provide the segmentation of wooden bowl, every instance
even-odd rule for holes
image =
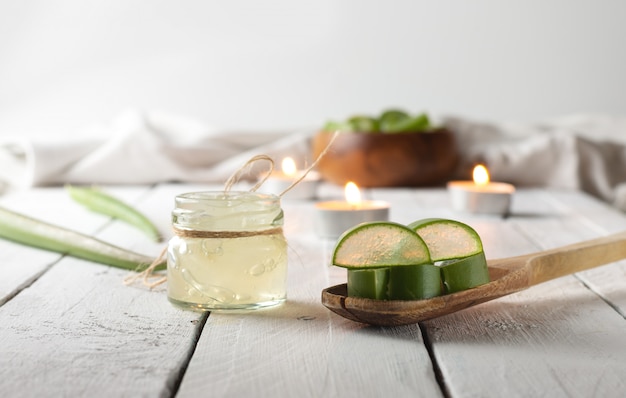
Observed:
[[[341,185],[351,180],[361,187],[433,186],[443,184],[452,176],[459,158],[453,133],[446,129],[441,128],[427,132],[384,133],[340,132],[328,151],[318,163],[317,169],[325,180]],[[321,130],[314,136],[312,144],[313,157],[317,158],[330,141],[334,133]]]

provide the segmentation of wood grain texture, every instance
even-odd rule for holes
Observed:
[[[165,291],[123,286],[121,280],[127,272],[0,241],[4,261],[0,265],[0,294],[8,298],[0,308],[0,396],[22,397],[41,396],[252,396],[259,397],[298,396],[535,397],[621,397],[626,395],[625,264],[620,262],[554,280],[518,293],[421,324],[386,328],[365,326],[337,316],[321,305],[320,294],[323,288],[345,282],[345,270],[328,265],[334,241],[317,238],[312,226],[315,215],[312,201],[285,201],[285,232],[290,246],[288,301],[279,308],[246,314],[211,314],[202,329],[203,314],[179,310],[167,301]],[[517,190],[510,218],[452,213],[445,189],[366,189],[364,197],[391,201],[391,219],[405,223],[428,217],[451,217],[470,224],[481,234],[488,259],[514,256],[552,248],[626,230],[624,215],[588,196],[575,192],[534,189]],[[163,248],[132,227],[91,214],[72,204],[60,188],[48,188],[3,197],[0,201],[37,217],[90,234],[135,251],[154,256]],[[164,184],[156,187],[115,187],[115,193],[138,205],[168,236],[173,198],[177,193],[220,188],[216,186]],[[323,186],[323,195],[341,197],[341,188]]]
[[[459,160],[459,155],[456,150],[456,142],[454,134],[445,128],[438,128],[428,132],[402,132],[394,133],[342,132],[336,136],[334,132],[320,131],[312,139],[312,158],[317,159],[333,139],[332,148],[319,161],[317,168],[324,179],[339,185],[345,185],[349,180],[362,187],[402,187],[431,186],[444,183],[452,176]]]
[[[252,314],[241,315],[212,313],[202,335],[180,389],[178,397],[199,396],[209,385],[213,396],[237,397],[242,396],[268,397],[283,396],[316,397],[327,396],[386,396],[392,392],[399,396],[441,396],[427,352],[422,342],[420,329],[417,325],[391,329],[368,327],[337,317],[320,304],[319,295],[323,287],[345,278],[345,272],[329,266],[330,242],[287,234],[290,250],[288,301],[281,307]],[[286,220],[300,207],[292,208],[285,202]]]
[[[169,395],[175,386],[178,375],[194,345],[200,315],[176,310],[167,301],[162,291],[151,292],[122,285],[121,280],[127,273],[69,258],[65,258],[57,264],[29,288],[4,305],[0,312],[0,334],[3,340],[0,358],[0,390],[13,397],[54,396],[148,396]]]
[[[580,195],[574,192],[562,191],[554,191],[550,193],[554,200],[562,204],[564,211],[580,219],[582,224],[588,226],[586,233],[604,235],[611,233],[615,233],[626,230],[626,215],[615,211],[606,204],[598,201],[586,195]],[[586,271],[576,274],[578,278],[597,294],[604,299],[626,318],[626,290],[623,285],[626,278],[626,261],[620,261],[611,266]]]
[[[626,364],[623,360],[626,350],[623,334],[625,318],[581,283],[577,276],[568,276],[534,287],[522,292],[451,315],[425,322],[425,327],[450,394],[456,397],[517,397],[538,396],[561,397],[587,397],[591,396],[622,397],[626,391]],[[612,211],[590,208],[566,199],[569,195],[547,193],[543,191],[520,192],[512,216],[504,222],[519,231],[519,240],[530,243],[529,250],[548,249],[599,236],[607,217],[621,217]],[[624,276],[607,284],[624,286]],[[618,262],[601,268],[612,269],[622,267]]]
[[[0,334],[2,342],[0,360],[0,393],[4,396],[20,397],[45,396],[171,396],[195,343],[202,315],[173,308],[166,299],[164,288],[153,292],[141,287],[128,287],[121,283],[127,272],[77,259],[59,256],[42,260],[38,250],[14,244],[10,263],[3,262],[4,272],[23,274],[19,266],[36,261],[46,272],[27,289],[20,292],[0,308]],[[158,253],[159,248],[139,231],[124,224],[94,215],[66,201],[64,191],[48,189],[27,207],[28,199],[13,205],[38,217],[70,227],[93,233],[98,237],[126,248],[146,253]],[[147,187],[139,189],[118,189],[115,193],[129,200],[148,199],[160,201],[158,196],[146,197]]]
[[[73,201],[63,189],[55,188],[38,188],[27,191],[18,191],[0,198],[0,205],[17,212],[26,213],[32,217],[86,234],[94,234],[111,222],[109,217],[93,213]],[[0,239],[0,249],[5,260],[0,265],[0,270],[3,276],[0,280],[0,305],[28,286],[54,264],[61,259],[62,255],[28,247]],[[106,188],[119,197],[131,203],[147,191],[147,187],[110,187]],[[120,224],[118,228],[136,239],[140,239],[139,232],[124,224]]]

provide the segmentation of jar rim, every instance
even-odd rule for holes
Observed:
[[[264,193],[248,191],[230,191],[216,190],[214,191],[198,191],[182,193],[176,196],[176,201],[180,201],[184,202],[191,201],[207,200],[244,199],[267,200],[273,202],[279,202],[281,198],[277,195],[269,193]]]
[[[201,191],[181,194],[175,197],[175,207],[172,211],[172,223],[175,228],[180,229],[235,231],[264,229],[283,224],[283,213],[279,196],[272,194],[261,193],[246,191]]]

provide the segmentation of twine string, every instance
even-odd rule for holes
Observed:
[[[159,275],[155,276],[154,272],[157,266],[163,263],[168,247],[164,247],[159,255],[147,268],[140,272],[127,276],[123,281],[124,285],[129,285],[134,284],[137,280],[142,279],[142,284],[150,289],[152,289],[166,282],[167,278],[168,277]],[[159,278],[155,281],[150,280],[155,278]]]
[[[267,160],[270,164],[270,169],[250,190],[250,192],[255,192],[258,188],[262,186],[272,173],[274,169],[274,160],[267,155],[262,154],[260,155],[256,155],[251,158],[243,165],[231,175],[228,179],[225,184],[224,191],[229,192],[233,185],[237,183],[241,177],[243,173],[247,171],[253,163],[262,160]]]
[[[185,238],[198,238],[223,239],[236,238],[271,235],[282,233],[282,226],[269,229],[249,231],[251,230],[239,231],[218,231],[196,230],[186,230],[174,228],[174,232],[177,236]]]
[[[323,150],[317,157],[314,161],[302,174],[299,178],[294,181],[291,185],[277,196],[281,197],[288,192],[304,179],[307,175],[320,161],[326,154],[330,149],[336,138],[341,131],[334,131],[333,135],[326,146]],[[265,182],[265,179],[262,181]]]

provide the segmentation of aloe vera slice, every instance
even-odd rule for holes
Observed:
[[[162,242],[162,237],[159,231],[150,219],[136,209],[120,200],[94,187],[79,187],[68,185],[65,187],[72,199],[91,210],[123,221],[134,226],[142,231],[155,242]]]
[[[483,251],[479,253],[462,259],[449,260],[442,262],[440,266],[445,293],[452,293],[472,288],[489,282],[490,280],[487,262]]]
[[[141,271],[151,264],[155,258],[142,255],[110,244],[84,234],[38,220],[0,207],[0,237],[29,246],[56,252],[80,258],[123,269],[135,271]],[[157,266],[155,270],[163,270],[166,266],[165,261]]]
[[[437,218],[418,220],[407,227],[393,222],[373,222],[361,224],[345,232],[339,240],[333,254],[333,264],[348,269],[348,296],[384,300],[415,300],[428,298],[471,288],[487,283],[490,279],[481,239],[474,229],[459,221]]]
[[[382,268],[370,270],[348,270],[347,275],[347,292],[349,297],[358,297],[382,300],[389,299],[388,293],[389,273],[390,268]]]
[[[361,224],[345,232],[339,240],[333,254],[333,265],[347,268],[347,284],[349,296],[384,300],[411,299],[415,297],[424,298],[441,285],[439,269],[430,264],[430,256],[425,243],[412,229],[397,223],[380,221]]]
[[[390,300],[416,300],[434,297],[442,294],[442,285],[440,268],[432,264],[421,264],[419,265],[403,266],[390,268],[389,285],[388,295]]]
[[[371,269],[391,266],[425,264],[431,262],[429,251],[423,240],[416,232],[404,225],[392,222],[382,221],[375,221],[357,225],[342,234],[335,247],[333,254],[332,263],[337,266],[352,269]]]
[[[483,250],[482,242],[477,232],[467,224],[454,220],[439,218],[428,218],[413,222],[407,226],[414,230],[425,242],[429,250],[431,258],[433,262],[444,260],[467,257],[482,252]]]
[[[416,265],[395,266],[370,270],[348,270],[347,280],[348,296],[384,300],[415,300],[424,299],[441,295],[442,291],[441,275],[440,268],[432,264],[420,264]]]
[[[427,218],[410,223],[408,227],[414,230],[421,236],[430,251],[432,261],[436,262],[440,261],[441,277],[445,293],[451,293],[467,289],[488,283],[490,279],[481,239],[477,232],[467,224],[454,220],[439,218]]]

